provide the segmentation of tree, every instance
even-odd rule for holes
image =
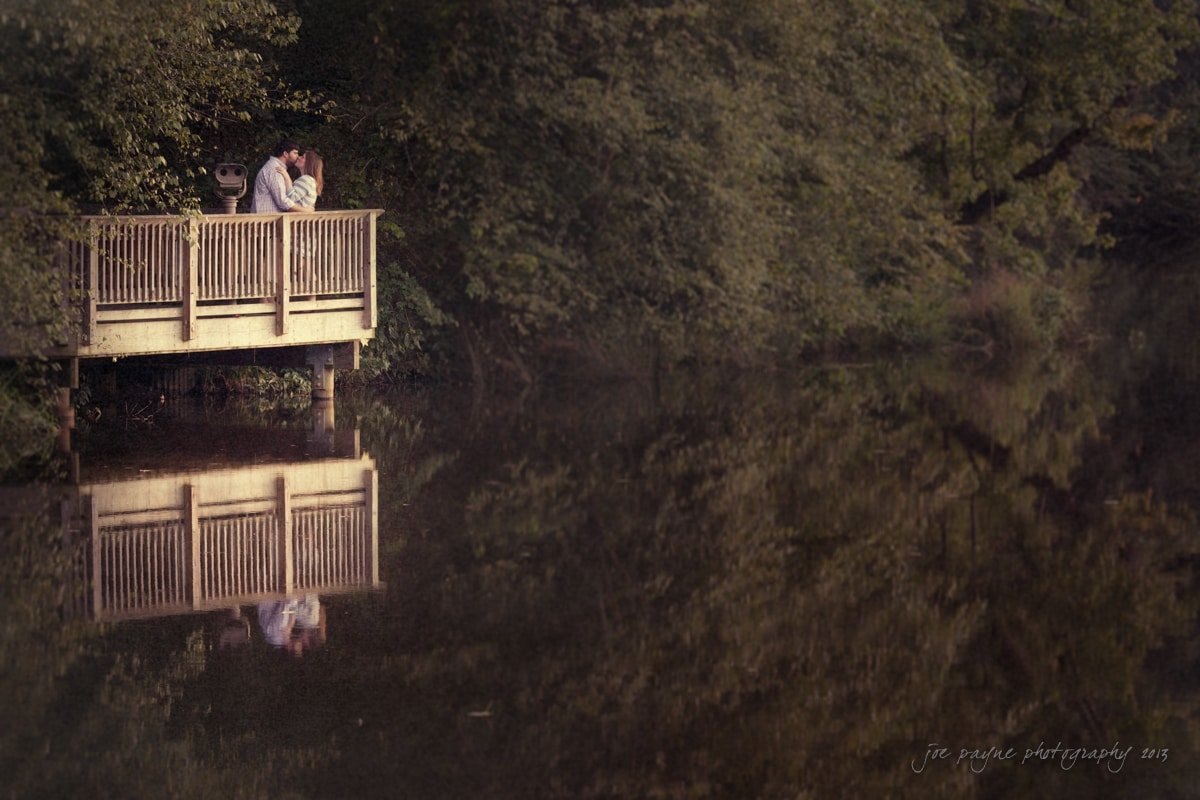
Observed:
[[[204,140],[223,125],[249,120],[255,110],[283,105],[287,100],[274,83],[262,53],[293,41],[300,21],[262,0],[203,0],[159,6],[130,0],[19,0],[0,11],[0,157],[10,168],[0,219],[0,306],[9,312],[19,309],[54,309],[62,288],[49,266],[54,242],[72,233],[63,215],[85,208],[118,211],[161,209],[199,210],[197,183],[205,175]],[[36,315],[36,327],[4,332],[33,347],[44,341],[53,317],[46,313]]]

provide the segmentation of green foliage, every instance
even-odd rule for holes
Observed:
[[[452,245],[440,265],[466,293],[457,298],[493,311],[517,337],[536,340],[625,327],[644,318],[651,334],[696,355],[712,347],[760,347],[784,332],[792,345],[875,323],[883,313],[866,291],[867,284],[886,283],[885,297],[913,290],[910,274],[934,293],[954,271],[952,233],[920,199],[914,173],[878,152],[901,154],[909,143],[894,136],[901,125],[872,107],[873,116],[845,113],[852,87],[872,83],[881,97],[913,99],[912,75],[870,52],[856,60],[853,45],[898,49],[916,60],[925,50],[893,32],[894,19],[878,14],[853,27],[859,10],[834,3],[815,12],[780,3],[744,11],[706,3],[619,6],[508,2],[461,10],[440,59],[443,66],[418,82],[408,105],[422,109],[396,120],[394,135],[427,154],[418,177],[438,190],[428,198],[438,238]],[[845,76],[802,54],[814,51],[846,54]]]
[[[395,262],[390,261],[380,265],[378,274],[379,288],[378,303],[387,310],[376,330],[376,338],[367,345],[362,354],[362,368],[371,376],[427,373],[431,367],[425,348],[426,340],[440,330],[453,325],[454,319],[439,308],[429,294],[412,275],[406,272]]]
[[[5,309],[2,336],[25,351],[36,352],[49,338],[61,338],[64,322],[59,311],[62,288],[52,268],[56,242],[77,236],[57,215],[97,207],[110,211],[199,210],[196,182],[203,180],[209,161],[208,143],[223,126],[246,123],[258,110],[292,104],[292,100],[273,85],[263,51],[294,41],[299,21],[264,0],[217,0],[160,6],[129,0],[17,0],[0,9],[0,158],[10,174],[0,209],[0,308]]]
[[[387,211],[379,242],[381,326],[366,360],[370,371],[409,375],[467,355],[477,376],[496,366],[531,381],[542,368],[590,358],[614,364],[621,349],[663,360],[747,360],[794,355],[833,345],[931,344],[956,334],[947,321],[965,287],[999,269],[1035,286],[1069,283],[1079,254],[1112,243],[1097,231],[1105,215],[1134,190],[1129,153],[1156,146],[1172,124],[1185,126],[1194,69],[1183,71],[1183,88],[1159,90],[1198,35],[1195,2],[1023,0],[869,2],[510,0],[432,3],[359,1],[337,6],[304,0],[279,8],[263,0],[214,0],[153,11],[129,0],[20,2],[0,15],[3,46],[4,155],[17,167],[9,204],[39,215],[89,203],[112,209],[195,208],[206,163],[228,156],[246,160],[284,130],[325,151],[330,162],[325,207],[380,207]],[[62,232],[7,216],[0,232],[2,305],[56,308],[57,287],[47,278],[45,244]]]
[[[252,110],[275,103],[264,75],[261,49],[294,41],[299,19],[281,14],[264,0],[220,0],[155,7],[125,0],[19,2],[0,15],[0,31],[5,47],[3,104],[19,113],[6,116],[5,144],[31,167],[15,174],[10,206],[44,210],[47,187],[75,201],[95,203],[110,209],[198,208],[187,181],[204,170],[201,155],[204,137],[224,124],[249,119]]]
[[[1172,74],[1176,54],[1197,38],[1193,3],[944,3],[622,2],[375,3],[362,0],[342,17],[306,4],[299,50],[338,54],[328,65],[292,72],[300,84],[339,100],[330,124],[314,131],[342,148],[347,202],[384,206],[405,236],[382,244],[397,288],[381,308],[398,320],[377,347],[378,365],[411,369],[411,355],[446,337],[448,315],[471,356],[529,378],[539,360],[559,367],[575,358],[614,364],[613,350],[654,352],[659,359],[745,359],[764,352],[785,355],[838,342],[927,344],[954,335],[946,320],[969,276],[998,269],[1022,274],[1036,287],[1054,270],[1073,271],[1078,252],[1110,243],[1097,234],[1105,198],[1091,189],[1095,153],[1111,164],[1123,163],[1125,149],[1146,147],[1176,115],[1168,103],[1149,106],[1131,101]]]

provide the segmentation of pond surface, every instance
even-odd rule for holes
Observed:
[[[1195,739],[1200,716],[1199,431],[1195,382],[1179,369],[1056,356],[1013,366],[926,363],[833,367],[775,375],[711,375],[549,390],[500,401],[453,388],[343,399],[331,414],[177,402],[110,408],[75,431],[75,452],[56,481],[4,489],[3,614],[0,756],[8,796],[573,797],[1192,797],[1200,781]]]

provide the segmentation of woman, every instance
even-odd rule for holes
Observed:
[[[293,183],[285,169],[278,170],[284,175],[288,186],[287,197],[298,204],[310,208],[314,208],[318,198],[323,192],[323,157],[314,150],[309,150],[295,162],[296,166],[301,172],[301,176]]]
[[[295,162],[302,175],[292,183],[287,175],[286,170],[282,170],[289,185],[286,196],[298,205],[311,209],[315,208],[316,201],[323,191],[323,157],[314,150],[309,150]],[[294,227],[292,275],[292,287],[294,300],[312,300],[316,296],[310,293],[313,276],[314,247],[311,239],[312,229],[308,227]]]

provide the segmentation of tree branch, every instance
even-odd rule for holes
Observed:
[[[1049,173],[1054,166],[1069,159],[1075,150],[1092,135],[1093,129],[1088,126],[1079,126],[1064,136],[1050,152],[1021,169],[1013,178],[1018,182],[1024,182],[1041,177]],[[978,224],[991,210],[1009,199],[1010,195],[1005,189],[996,191],[988,189],[974,199],[962,205],[959,212],[959,224],[968,225]]]

